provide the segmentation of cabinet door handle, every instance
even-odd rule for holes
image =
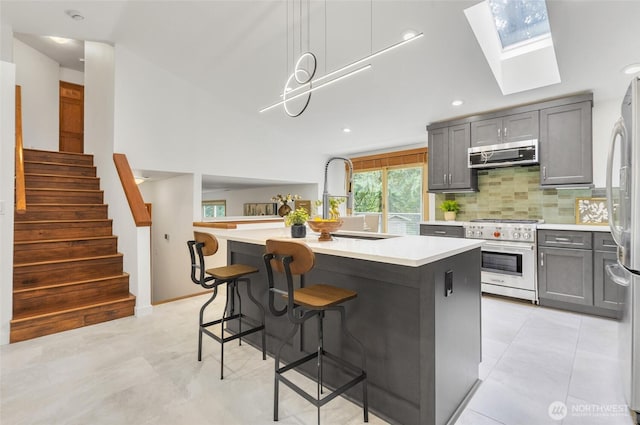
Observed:
[[[571,242],[571,240],[570,238],[562,237],[555,237],[555,240],[559,242]]]
[[[505,127],[504,130],[504,136],[506,139],[507,135],[507,127]]]
[[[445,184],[447,184],[447,176],[446,172],[443,176],[444,185]]]
[[[501,135],[501,128],[498,128],[498,139],[500,139]]]
[[[449,174],[449,184],[453,183],[452,182],[452,174]]]
[[[434,231],[435,234],[446,234],[446,231]]]
[[[543,166],[543,180],[546,180],[547,176],[546,170],[546,166]]]
[[[541,259],[540,266],[543,267],[544,267],[544,253],[542,252],[539,254],[541,255]]]

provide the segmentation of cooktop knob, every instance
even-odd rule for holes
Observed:
[[[524,239],[529,239],[531,237],[530,233],[524,233],[523,236]]]
[[[474,231],[472,230],[468,230],[467,233],[467,237],[473,237],[474,235]]]
[[[482,231],[478,230],[480,231],[476,231],[476,236],[481,237],[482,237],[483,233],[482,235]]]
[[[520,233],[516,232],[514,232],[512,236],[513,236],[514,239],[519,239],[520,237]]]

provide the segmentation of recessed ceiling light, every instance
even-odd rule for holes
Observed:
[[[345,133],[350,133],[351,131],[351,129],[347,127],[343,127],[345,128],[342,128],[342,131]]]
[[[632,75],[637,73],[640,72],[640,64],[638,63],[634,64],[632,64],[627,66],[623,69],[623,73],[627,74],[628,75]]]
[[[73,40],[66,38],[54,36],[48,36],[48,38],[55,42],[59,44],[64,44],[68,43]]]
[[[451,103],[452,106],[461,106],[464,102],[463,100],[457,99],[458,100],[453,100]]]
[[[417,31],[413,30],[406,30],[402,35],[403,40],[408,40],[416,36],[417,35]]]
[[[68,10],[64,12],[73,19],[78,21],[86,19],[84,17],[79,11],[75,10]]]

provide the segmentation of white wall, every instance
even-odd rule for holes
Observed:
[[[113,162],[114,144],[114,75],[115,57],[113,47],[102,43],[85,42],[85,153],[94,153],[94,160],[101,182],[101,187],[104,191],[105,203],[109,204],[109,215],[113,220],[114,234],[118,236],[118,250],[124,254],[124,269],[130,276],[130,292],[136,295],[136,315],[143,315],[151,312],[148,252],[149,229],[136,227]],[[146,252],[144,246],[140,246],[141,243],[146,244]]]
[[[152,223],[151,231],[152,245],[152,276],[151,291],[153,303],[204,291],[201,287],[192,283],[190,279],[190,259],[186,242],[193,239],[193,175],[183,175],[158,181],[148,181],[139,186],[146,202],[152,203]]]
[[[226,200],[226,216],[240,216],[244,214],[243,209],[245,203],[255,203],[272,202],[271,198],[277,194],[281,194],[285,195],[289,193],[301,195],[301,199],[310,200],[313,207],[313,203],[318,197],[318,184],[303,184],[299,185],[288,185],[263,187],[248,189],[203,191],[202,196],[202,200]]]
[[[16,84],[22,85],[22,103],[23,137],[25,148],[32,148],[58,151],[59,141],[59,64],[31,47],[14,38],[13,43],[13,57],[16,68]]]
[[[59,67],[59,80],[76,84],[84,85],[84,73],[80,71],[75,70],[63,67]]]
[[[10,332],[10,322],[12,314],[13,262],[13,231],[14,192],[15,136],[15,68],[14,64],[2,61],[0,65],[0,138],[3,142],[0,145],[0,200],[0,345],[8,344]]]
[[[306,155],[300,141],[287,140],[270,128],[222,103],[213,93],[209,93],[137,56],[120,43],[116,48],[116,65],[115,146],[116,150],[127,154],[133,168],[140,169],[241,177],[311,183],[316,182],[325,157]],[[297,144],[301,146],[300,152],[285,151],[281,148]],[[262,142],[262,140],[280,140],[277,145]],[[316,169],[308,164],[318,164]]]

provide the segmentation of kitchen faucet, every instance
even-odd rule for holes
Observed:
[[[347,203],[346,208],[348,217],[352,214],[353,202],[352,184],[353,182],[353,165],[350,159],[342,157],[332,157],[327,162],[325,166],[324,181],[324,187],[322,200],[323,206],[323,218],[326,219],[329,217],[330,202],[329,200],[331,197],[336,198],[347,198]],[[346,195],[329,195],[327,187],[327,183],[328,167],[333,160],[343,160],[349,167],[349,177]]]

